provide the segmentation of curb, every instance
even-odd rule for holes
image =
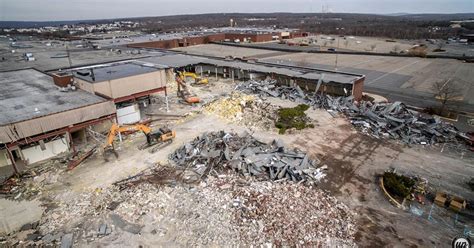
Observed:
[[[380,185],[384,193],[392,204],[396,207],[398,208],[402,208],[402,205],[388,193],[384,186],[383,180],[383,176],[381,176],[379,180],[380,181]]]

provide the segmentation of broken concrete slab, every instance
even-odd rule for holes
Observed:
[[[73,244],[73,234],[71,233],[64,235],[61,237],[61,246],[59,247],[64,248],[71,248]]]
[[[30,224],[37,223],[40,219],[44,211],[44,207],[41,207],[41,203],[37,200],[31,201],[13,201],[4,199],[0,199],[0,234],[8,234],[13,232],[18,231],[24,226]]]
[[[139,234],[141,231],[143,227],[143,226],[137,224],[131,223],[123,219],[120,215],[113,213],[111,215],[110,213],[110,218],[115,226],[123,230],[124,231],[134,234]]]

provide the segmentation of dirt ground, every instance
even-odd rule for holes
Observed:
[[[43,186],[41,195],[36,196],[51,208],[44,214],[49,217],[59,208],[74,204],[84,204],[77,201],[86,195],[91,202],[100,198],[98,192],[105,192],[115,182],[136,174],[158,163],[167,164],[169,154],[188,141],[205,132],[222,130],[239,133],[250,131],[257,139],[268,142],[274,139],[282,139],[286,146],[299,148],[328,166],[327,175],[317,187],[322,189],[349,207],[357,222],[356,244],[362,247],[427,247],[445,247],[449,245],[453,237],[462,233],[463,227],[474,228],[474,221],[471,215],[459,216],[458,225],[444,225],[439,220],[450,220],[453,213],[440,217],[437,222],[426,219],[427,211],[421,216],[414,216],[410,211],[398,209],[391,205],[381,192],[377,182],[377,176],[389,169],[393,168],[402,173],[426,178],[434,190],[440,190],[473,200],[474,192],[468,189],[466,181],[474,175],[474,161],[464,158],[460,158],[458,154],[441,153],[438,147],[409,147],[393,141],[375,139],[357,132],[344,117],[333,118],[327,111],[311,109],[307,111],[308,116],[314,120],[315,128],[280,135],[273,131],[252,130],[229,122],[213,115],[200,113],[201,106],[191,106],[180,104],[176,96],[170,92],[170,114],[181,114],[188,113],[186,117],[175,120],[159,120],[154,125],[169,125],[178,135],[173,143],[152,154],[145,150],[138,150],[137,146],[144,142],[144,137],[139,133],[128,136],[118,147],[119,158],[107,162],[97,153],[73,170],[68,172],[62,172],[57,181]],[[123,230],[128,230],[120,233],[116,230],[109,236],[76,243],[78,247],[103,246],[188,246],[198,239],[202,229],[208,230],[207,235],[217,235],[220,239],[232,241],[229,235],[232,230],[222,224],[228,223],[230,216],[226,216],[224,210],[213,203],[215,199],[226,200],[225,196],[213,192],[212,198],[207,198],[202,195],[209,188],[204,185],[197,187],[165,188],[146,202],[142,202],[147,192],[145,188],[142,195],[129,195],[129,199],[144,209],[138,209],[121,205],[118,210],[130,214],[130,219],[122,219],[110,214],[107,218],[99,216],[95,219],[83,219],[82,212],[70,213],[75,219],[63,225],[64,233],[95,227],[107,219]],[[188,237],[176,237],[173,230],[184,228],[177,223],[178,220],[165,215],[151,215],[146,211],[150,204],[159,205],[165,214],[193,215],[204,223],[189,230]],[[231,81],[211,81],[209,85],[192,87],[192,91],[207,102],[230,92],[234,87]],[[141,233],[135,233],[134,214],[141,215],[140,210],[148,223]],[[273,104],[291,108],[295,103],[273,98],[266,99]],[[199,212],[199,206],[211,208],[215,208],[216,212]],[[163,105],[156,105],[152,112],[164,112]],[[171,204],[175,204],[178,208],[170,209]],[[221,233],[210,232],[221,229]],[[166,231],[160,232],[162,226]],[[21,235],[17,234],[16,238],[20,239]]]

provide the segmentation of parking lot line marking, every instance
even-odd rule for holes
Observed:
[[[409,64],[403,66],[392,71],[388,72],[373,80],[367,83],[367,84],[371,84],[381,79],[390,74],[395,73],[408,67],[421,61],[422,60],[417,60]]]

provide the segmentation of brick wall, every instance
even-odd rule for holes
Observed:
[[[154,48],[169,49],[179,47],[184,47],[196,45],[205,44],[212,42],[219,41],[223,41],[226,39],[232,40],[238,39],[242,42],[245,39],[249,39],[253,42],[266,42],[272,40],[272,34],[252,34],[230,33],[221,33],[219,34],[214,34],[205,36],[195,37],[190,37],[179,39],[167,40],[146,42],[130,44],[126,45],[129,47],[136,48]]]
[[[362,78],[356,81],[353,86],[353,90],[352,93],[355,99],[356,100],[358,101],[362,99],[363,89],[365,78],[366,77],[362,77]]]
[[[178,47],[178,40],[176,39],[172,40],[169,40],[155,41],[139,43],[129,44],[128,43],[127,47],[138,48],[154,48],[169,49],[173,48]]]

